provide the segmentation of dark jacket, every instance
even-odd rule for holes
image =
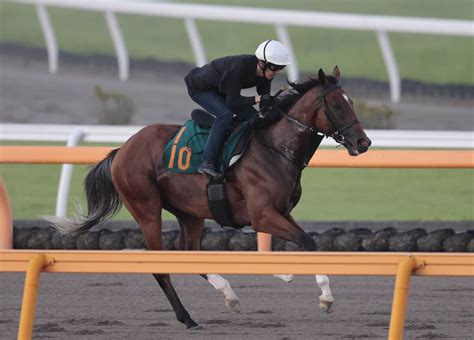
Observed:
[[[255,98],[242,96],[240,94],[241,90],[248,88],[255,87],[259,95],[270,93],[271,87],[271,80],[268,80],[264,77],[257,77],[256,72],[258,59],[253,55],[238,55],[234,56],[229,56],[217,59],[201,67],[194,68],[186,75],[185,80],[189,93],[191,94],[203,91],[216,91],[224,97],[228,106],[232,109],[236,109],[255,104]]]

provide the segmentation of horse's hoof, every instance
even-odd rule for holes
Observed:
[[[187,329],[190,330],[199,330],[204,328],[198,324],[194,322],[193,323],[189,323],[187,326]]]
[[[240,313],[240,304],[239,300],[235,300],[225,299],[225,304],[228,309],[233,312]]]
[[[333,311],[331,310],[333,303],[333,301],[329,301],[321,300],[320,298],[320,301],[319,306],[321,310],[327,313],[332,313]]]
[[[274,274],[273,276],[278,278],[288,283],[292,282],[294,279],[294,275],[290,274],[291,275],[280,274],[282,275],[278,274]]]

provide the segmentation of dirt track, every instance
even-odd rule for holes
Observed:
[[[241,314],[228,312],[219,293],[200,277],[187,275],[173,276],[173,283],[185,306],[202,329],[190,331],[176,321],[170,306],[153,277],[144,275],[42,274],[34,332],[34,339],[228,339],[387,339],[394,282],[394,277],[331,277],[331,286],[335,300],[334,313],[327,314],[319,310],[317,303],[319,292],[312,276],[299,276],[290,284],[269,276],[227,276],[241,302]],[[409,309],[405,326],[405,339],[470,339],[474,333],[474,280],[469,278],[412,277]],[[12,273],[1,273],[0,339],[12,339],[16,337],[22,296],[24,274]]]

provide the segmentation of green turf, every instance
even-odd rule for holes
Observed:
[[[473,169],[465,170],[376,169],[311,169],[305,169],[302,181],[303,195],[299,205],[294,210],[294,217],[299,220],[470,220],[474,220],[473,204],[474,190],[474,173]],[[54,215],[60,169],[60,165],[10,165],[2,164],[0,172],[8,189],[15,219],[35,219],[42,215]],[[70,194],[68,214],[72,214],[75,202],[81,202],[85,207],[82,183],[83,179],[88,170],[88,166],[75,166]],[[123,208],[116,219],[129,219],[130,215]],[[165,214],[164,219],[171,219],[170,214]]]
[[[320,67],[330,70],[337,63],[345,76],[387,80],[386,69],[373,32],[366,32],[312,28],[290,27],[289,31],[301,70],[311,72]],[[402,77],[429,82],[474,84],[472,63],[473,57],[473,39],[464,37],[391,33],[390,37]],[[319,11],[408,16],[434,17],[469,20],[473,19],[472,0],[445,1],[441,0],[392,1],[388,0],[330,1],[316,0],[278,1],[259,1],[234,0],[230,1],[206,1],[207,3]],[[164,60],[179,60],[193,63],[194,59],[182,20],[119,14],[118,18],[131,58],[158,58]],[[93,12],[51,8],[49,12],[57,34],[59,48],[66,51],[85,54],[115,54],[102,14]],[[208,58],[237,53],[252,53],[260,41],[269,38],[276,38],[274,28],[268,25],[199,21],[198,26],[202,36]],[[44,41],[33,6],[13,3],[0,3],[0,41],[21,43],[32,46],[44,47]]]

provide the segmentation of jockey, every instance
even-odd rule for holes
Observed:
[[[262,108],[273,99],[270,95],[271,81],[286,65],[290,64],[288,50],[283,44],[275,40],[267,40],[259,45],[254,55],[238,55],[219,58],[201,67],[194,68],[186,75],[185,80],[190,98],[215,117],[203,155],[203,161],[197,171],[212,177],[219,175],[215,167],[215,162],[222,148],[226,133],[231,123],[234,113],[242,121],[248,120],[258,112],[253,106],[258,103]],[[257,95],[249,97],[240,95],[242,89],[251,88],[256,87]]]

